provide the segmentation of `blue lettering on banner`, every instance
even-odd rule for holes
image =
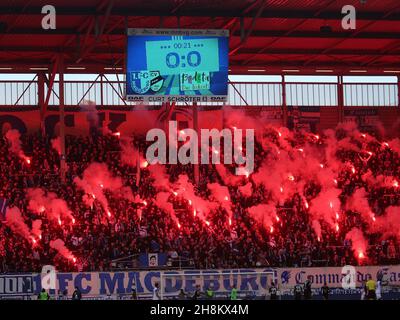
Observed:
[[[69,297],[77,286],[85,297],[98,297],[99,295],[116,294],[122,295],[131,293],[134,287],[139,295],[150,296],[156,282],[160,282],[161,272],[163,273],[163,281],[161,285],[165,293],[178,294],[181,288],[188,292],[194,292],[199,284],[202,290],[210,288],[218,294],[228,293],[234,284],[241,291],[264,291],[270,286],[271,277],[259,272],[274,272],[276,281],[281,288],[289,292],[295,284],[302,283],[307,279],[311,281],[314,289],[319,290],[325,282],[330,288],[337,289],[339,295],[351,294],[341,288],[342,268],[338,267],[330,267],[328,268],[303,268],[275,269],[269,268],[265,269],[203,270],[167,271],[105,272],[73,273],[57,273],[57,290],[67,290]],[[6,274],[0,276],[0,296],[32,295],[40,293],[41,288],[41,274]],[[400,266],[378,266],[376,267],[356,267],[356,287],[360,289],[362,284],[370,275],[375,279],[382,279],[389,282],[390,286],[400,286]],[[51,294],[56,292],[52,289]]]
[[[135,288],[136,292],[139,293],[143,293],[144,291],[140,281],[140,272],[129,272],[128,275],[128,284],[126,289],[126,293],[132,293],[132,289]]]
[[[306,280],[304,278],[303,280],[303,275],[307,272],[301,271],[297,273],[296,274],[295,278],[296,280],[296,284],[302,283]]]
[[[180,272],[176,272],[173,271],[169,272],[164,272],[164,276],[165,282],[164,287],[165,285],[165,292],[169,293],[172,292],[177,292],[181,289],[182,289],[183,282],[182,281],[182,276],[180,277],[175,277],[177,276],[171,277],[167,277],[170,275],[180,275]]]
[[[60,274],[57,274],[58,283],[58,287],[62,292],[67,289],[69,285],[68,282],[69,281],[73,282],[72,281],[73,279],[73,275],[70,273],[64,273]]]
[[[113,274],[104,272],[100,273],[99,272],[100,282],[100,294],[113,294],[115,290],[115,286],[117,289],[116,293],[121,294],[125,293],[124,286],[124,273],[122,272],[117,272]]]
[[[34,283],[33,274],[27,275],[0,275],[0,295],[16,295],[26,293],[33,293],[34,289],[33,287]]]
[[[82,273],[80,274],[79,274],[75,277],[74,284],[75,287],[78,287],[82,294],[88,294],[91,290],[91,286],[89,285],[85,285],[85,287],[83,287],[83,279],[87,280],[85,281],[90,281],[91,279],[91,274],[89,273]]]
[[[192,270],[184,272],[185,276],[185,291],[190,292],[194,292],[196,289],[197,282],[196,284],[197,273],[199,275],[200,275],[200,271],[193,271]]]
[[[256,272],[255,270],[251,270],[245,269],[247,270],[241,270],[241,272],[252,273],[254,273],[254,274],[254,276],[247,274],[241,275],[241,284],[239,290],[259,290],[259,286],[257,283],[257,276],[255,273]],[[250,284],[250,289],[249,287]]]
[[[218,271],[210,271],[207,273],[214,274],[216,275],[204,275],[204,287],[205,289],[209,288],[213,290],[214,291],[219,291],[220,288],[219,277],[220,272]]]
[[[145,275],[144,282],[146,288],[148,292],[152,292],[152,291],[154,287],[155,282],[159,282],[160,278],[160,272],[156,272],[150,271]],[[154,280],[153,282],[153,278],[157,278]]]
[[[231,284],[231,276],[229,275],[224,275],[223,286],[225,290],[225,291],[229,291],[234,287],[232,286],[236,286],[237,289],[238,287],[238,278],[237,273],[240,271],[236,270],[232,270],[232,275],[233,281]]]

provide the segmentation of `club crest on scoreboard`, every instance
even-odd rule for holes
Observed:
[[[209,90],[210,88],[210,73],[208,72],[200,72],[197,71],[193,72],[189,72],[181,73],[180,76],[180,88],[182,91],[195,90]]]
[[[153,71],[143,70],[141,71],[134,71],[130,73],[130,80],[131,87],[134,93],[139,94],[144,94],[151,90],[154,92],[158,92],[162,87],[164,83],[164,78],[161,76],[159,71]]]

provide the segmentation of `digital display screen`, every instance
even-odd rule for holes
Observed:
[[[228,86],[228,70],[229,34],[227,30],[205,30],[141,29],[128,29],[126,71],[126,99],[130,101],[157,102],[225,102],[227,98]]]

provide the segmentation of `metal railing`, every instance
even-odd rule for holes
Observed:
[[[339,101],[338,92],[339,83],[292,83],[288,82],[284,84],[280,82],[229,82],[228,87],[229,96],[227,104],[235,106],[262,106],[271,107],[282,106],[284,102],[283,86],[285,86],[286,98],[286,106],[338,106]],[[78,106],[85,100],[92,100],[99,106],[126,106],[135,105],[135,102],[128,102],[123,99],[124,93],[124,81],[111,81],[105,76],[98,76],[95,81],[65,81],[65,106]],[[344,83],[343,88],[343,98],[344,106],[351,107],[359,106],[378,107],[390,107],[399,106],[399,87],[397,83]],[[38,82],[36,77],[30,81],[14,81],[0,80],[0,106],[38,106]],[[55,81],[49,100],[49,105],[57,106],[59,102],[59,82]],[[202,105],[220,105],[223,103],[211,102]],[[45,86],[44,94],[47,95],[47,87]]]
[[[141,254],[134,254],[129,256],[116,259],[110,261],[112,271],[123,270],[151,270],[155,267],[145,266],[141,265],[139,259]],[[178,256],[177,258],[170,258],[169,256],[167,263],[164,265],[160,265],[156,267],[159,269],[177,270],[188,269],[194,269],[195,265],[191,263],[191,259]],[[169,260],[172,263],[168,263]]]
[[[374,83],[372,84],[364,83],[362,84],[344,84],[344,105],[349,107],[358,106],[370,106],[383,107],[387,106],[391,107],[395,106],[399,106],[398,84],[380,84]]]

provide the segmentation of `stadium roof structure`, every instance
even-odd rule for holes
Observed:
[[[400,74],[400,0],[79,0],[1,0],[0,5],[0,72],[32,72],[38,70],[50,70],[56,56],[63,55],[65,72],[94,73],[124,72],[126,28],[230,29],[230,74],[237,74],[374,74]],[[42,6],[53,4],[56,10],[56,30],[44,30],[41,25],[42,17]],[[356,30],[344,30],[341,25],[344,15],[341,8],[346,5],[353,5],[356,9]]]

